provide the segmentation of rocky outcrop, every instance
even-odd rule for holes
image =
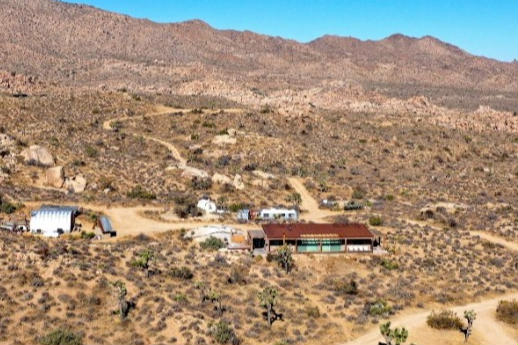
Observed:
[[[78,175],[72,178],[68,178],[65,180],[64,187],[67,190],[72,193],[83,193],[86,188],[87,182],[85,178],[81,175]]]
[[[226,176],[222,174],[216,173],[212,176],[212,180],[214,183],[223,184],[232,184],[232,180],[227,176]]]
[[[33,145],[28,148],[24,149],[21,153],[24,159],[25,164],[50,167],[54,165],[54,159],[51,153],[45,148],[41,146],[37,145]]]
[[[45,181],[46,185],[52,187],[57,188],[61,188],[63,185],[65,181],[64,174],[64,170],[62,166],[58,166],[47,169],[46,173],[46,177]]]
[[[236,174],[234,178],[233,183],[232,183],[235,189],[241,190],[245,187],[243,182],[242,179],[241,175],[237,174]]]

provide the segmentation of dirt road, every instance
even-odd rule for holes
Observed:
[[[290,184],[296,192],[300,194],[302,201],[300,207],[303,212],[301,213],[300,218],[304,220],[316,222],[321,221],[325,218],[331,216],[337,215],[339,213],[328,210],[320,209],[319,204],[311,195],[307,190],[302,181],[302,179],[294,177],[290,177],[288,180]]]
[[[474,323],[473,333],[472,337],[478,339],[482,344],[501,345],[516,345],[518,342],[518,337],[514,337],[504,324],[496,320],[495,315],[495,311],[499,301],[503,299],[510,299],[518,297],[518,293],[515,293],[461,306],[450,308],[459,315],[462,315],[464,310],[473,309],[477,314],[477,318]],[[426,324],[426,319],[432,310],[428,310],[401,316],[391,319],[393,327],[406,327],[409,331],[410,336],[407,343],[417,343],[421,345],[437,345],[443,343],[437,339],[443,332],[430,329]],[[340,345],[372,345],[376,344],[383,339],[379,331],[379,326],[375,326],[362,336],[352,341]],[[459,332],[449,333],[448,337],[458,337],[459,341],[451,342],[454,344],[463,342],[463,335]]]

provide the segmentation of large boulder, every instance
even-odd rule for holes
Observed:
[[[65,181],[64,180],[64,171],[62,166],[58,166],[47,169],[46,174],[46,185],[56,188],[61,188],[63,185]]]
[[[48,167],[54,165],[54,159],[50,152],[45,148],[41,146],[37,145],[33,145],[28,148],[24,149],[21,153],[23,157],[26,164],[42,166],[46,166]]]
[[[83,193],[86,188],[87,182],[85,178],[81,175],[78,175],[72,178],[67,178],[64,185],[65,189],[72,193]]]

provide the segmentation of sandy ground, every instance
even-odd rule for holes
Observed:
[[[516,298],[518,293],[512,294],[484,300],[480,302],[473,303],[466,305],[453,307],[452,310],[461,316],[465,310],[472,309],[477,313],[477,318],[474,323],[473,334],[468,343],[473,345],[477,344],[498,345],[516,345],[518,342],[518,335],[510,330],[506,325],[496,320],[495,315],[495,311],[499,301],[503,299],[509,299]],[[464,344],[463,334],[456,331],[442,331],[434,330],[426,325],[426,319],[432,310],[428,310],[400,316],[391,320],[393,327],[398,327],[405,326],[409,331],[409,338],[407,343],[416,343],[422,345]],[[340,345],[361,345],[376,344],[383,339],[379,331],[379,326],[375,326],[362,336],[354,340]]]

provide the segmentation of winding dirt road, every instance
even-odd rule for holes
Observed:
[[[518,293],[514,293],[469,304],[450,308],[459,315],[463,314],[464,310],[472,309],[478,314],[474,324],[472,337],[480,339],[482,344],[495,345],[516,345],[518,342],[518,337],[513,337],[509,329],[495,318],[495,311],[499,301],[503,299],[507,300],[518,297]],[[437,341],[437,334],[433,335],[433,333],[439,333],[442,331],[435,331],[426,326],[426,318],[431,313],[431,309],[411,314],[399,316],[391,319],[393,327],[406,327],[409,331],[409,338],[407,343],[417,343],[421,345],[440,345]],[[340,344],[341,345],[372,345],[376,344],[383,339],[379,331],[379,326],[375,326],[362,336],[352,341]],[[459,343],[463,342],[463,336],[460,332],[453,335],[459,337]]]

